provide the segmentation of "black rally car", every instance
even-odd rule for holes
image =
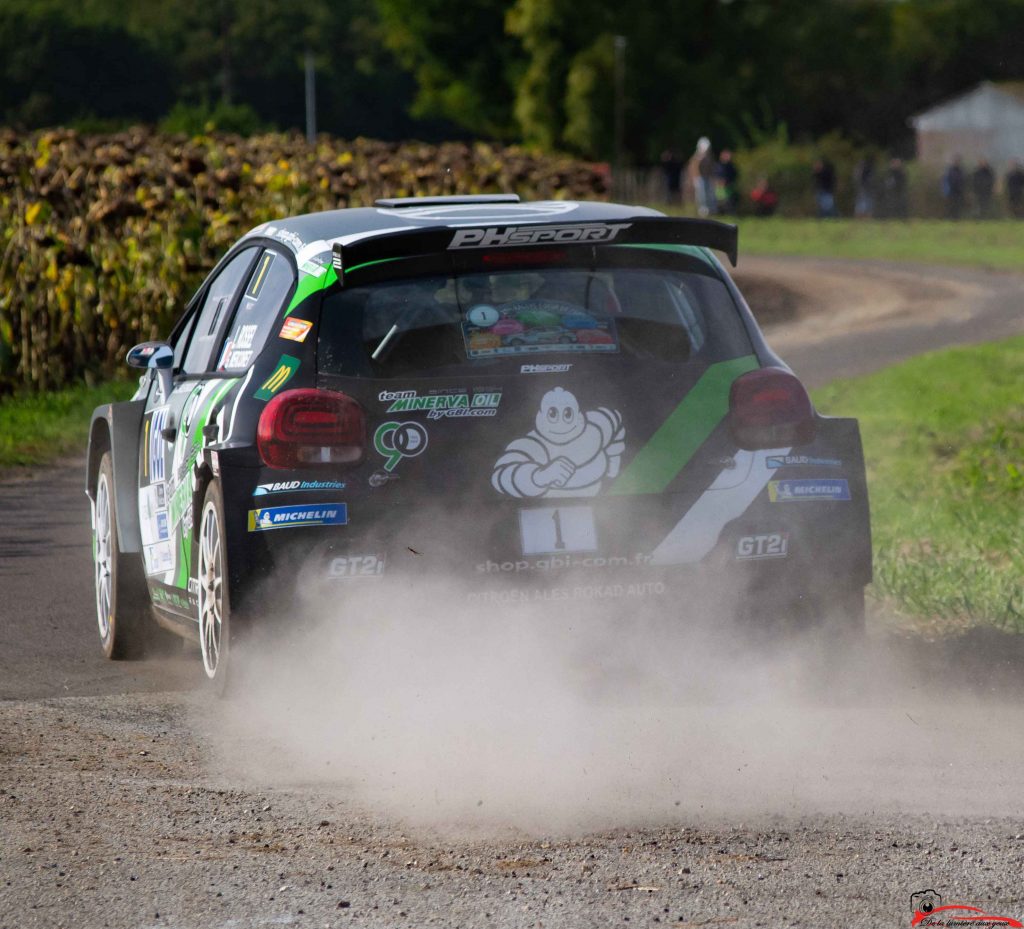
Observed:
[[[717,585],[743,595],[749,622],[768,626],[783,616],[816,617],[824,600],[849,630],[863,623],[863,588],[871,577],[870,534],[864,467],[857,422],[816,414],[802,385],[767,346],[742,297],[711,249],[736,259],[736,229],[710,221],[668,218],[650,209],[602,203],[521,202],[513,195],[379,201],[376,206],[301,216],[264,224],[243,237],[215,267],[165,342],[144,343],[129,351],[128,363],[146,370],[133,400],[101,406],[93,413],[86,479],[93,512],[97,613],[103,649],[112,658],[138,653],[155,623],[200,641],[207,676],[224,675],[231,617],[284,613],[306,593],[423,575],[450,577],[469,603],[566,601],[655,602],[685,621],[685,591]]]

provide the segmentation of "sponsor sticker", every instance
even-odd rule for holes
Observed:
[[[257,485],[252,496],[260,496],[279,493],[312,491],[335,490],[345,489],[347,483],[338,481],[294,480]]]
[[[519,498],[595,496],[600,491],[603,479],[617,477],[625,445],[623,420],[617,411],[602,407],[583,412],[575,395],[560,386],[544,394],[534,420],[534,427],[524,437],[513,440],[494,464],[491,480],[492,486],[500,493]]]
[[[529,226],[506,226],[458,229],[448,245],[449,250],[468,248],[493,248],[523,246],[542,244],[600,243],[614,240],[620,232],[630,227],[632,223],[608,223],[595,222],[561,225]]]
[[[332,525],[346,525],[348,521],[347,505],[343,503],[335,504],[318,504],[307,506],[270,507],[248,510],[248,528],[249,532],[305,526]]]
[[[284,321],[279,334],[280,338],[303,343],[312,327],[312,322],[294,317],[287,317]]]
[[[259,390],[254,395],[256,399],[269,400],[292,378],[299,367],[300,363],[299,359],[283,354],[280,358],[277,366],[274,371],[261,386]]]
[[[380,425],[374,435],[374,446],[377,452],[386,459],[384,467],[387,472],[393,471],[403,457],[415,457],[423,453],[428,443],[428,434],[426,429],[417,422],[385,422]]]
[[[346,580],[353,579],[379,577],[384,573],[385,561],[385,554],[373,554],[338,556],[331,559],[328,566],[328,577],[332,579]]]
[[[459,390],[421,395],[416,390],[394,391],[380,391],[378,399],[389,404],[386,413],[428,411],[427,419],[487,417],[496,415],[502,396],[500,391],[478,391],[471,394],[465,390]]]
[[[799,466],[841,467],[843,463],[840,459],[814,457],[803,455],[778,455],[766,457],[766,466],[771,469],[777,469],[782,467]]]
[[[664,582],[657,581],[628,584],[586,585],[571,587],[539,588],[508,588],[471,592],[466,595],[467,601],[473,603],[495,603],[499,604],[574,601],[610,600],[624,598],[641,598],[664,595],[668,589]]]
[[[736,560],[752,560],[772,558],[782,558],[788,556],[788,543],[789,539],[787,533],[768,533],[743,536],[737,540],[736,551]]]
[[[850,497],[847,479],[793,479],[787,480],[769,481],[768,486],[769,498],[772,503],[776,503],[811,500],[849,501]]]
[[[536,374],[559,373],[566,373],[574,366],[571,364],[523,364],[520,369],[520,374]]]

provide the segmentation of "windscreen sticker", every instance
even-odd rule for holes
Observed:
[[[495,463],[491,479],[492,485],[498,492],[519,498],[593,496],[600,491],[603,479],[617,476],[625,446],[625,432],[620,413],[603,407],[583,412],[576,397],[564,388],[559,387],[545,393],[535,417],[534,427],[525,437],[512,441]]]
[[[820,500],[847,501],[851,499],[847,480],[843,479],[826,480],[816,479],[772,480],[768,485],[769,498],[772,503],[797,502],[808,500]]]
[[[252,532],[284,528],[327,525],[346,525],[348,521],[347,507],[346,503],[337,503],[261,508],[248,510],[248,530]]]
[[[427,419],[492,417],[496,415],[503,394],[498,390],[481,391],[477,389],[471,393],[466,389],[437,390],[427,394],[419,394],[417,390],[381,391],[378,396],[379,401],[389,404],[386,413],[428,411]]]
[[[462,324],[467,357],[474,358],[542,353],[618,352],[619,346],[614,324],[610,318],[596,316],[578,305],[562,301],[539,299],[527,299],[499,304],[476,304],[469,309]]]

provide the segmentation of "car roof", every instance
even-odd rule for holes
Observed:
[[[559,200],[523,202],[511,202],[504,197],[485,202],[483,194],[480,198],[437,197],[383,201],[372,207],[348,208],[301,215],[266,222],[252,229],[244,238],[260,236],[273,238],[287,245],[293,252],[309,254],[330,242],[350,236],[413,230],[417,228],[475,226],[483,224],[499,225],[556,222],[562,219],[575,222],[605,222],[645,216],[657,217],[665,215],[650,208],[602,202]]]

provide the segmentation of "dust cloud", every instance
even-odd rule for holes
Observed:
[[[1011,709],[944,686],[941,675],[915,673],[913,649],[899,654],[879,644],[842,648],[825,636],[757,644],[729,623],[730,605],[660,598],[503,605],[468,603],[464,589],[449,583],[343,581],[268,634],[251,640],[230,698],[204,714],[204,726],[214,726],[215,763],[254,784],[335,789],[407,823],[445,830],[511,828],[535,835],[570,834],[603,828],[662,824],[704,817],[752,817],[794,813],[896,810],[949,814],[1022,812],[1019,778],[1024,748],[1011,726]]]

